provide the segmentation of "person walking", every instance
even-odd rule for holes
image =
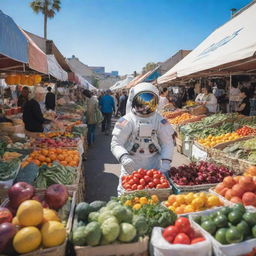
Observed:
[[[105,95],[101,97],[99,103],[101,111],[103,115],[104,119],[102,123],[102,132],[105,132],[105,135],[109,135],[110,130],[111,126],[111,119],[113,111],[115,114],[115,105],[113,97],[111,95],[111,91],[109,90],[107,90]]]
[[[119,110],[121,114],[121,116],[124,116],[126,113],[126,105],[128,97],[126,90],[123,90],[119,100]]]
[[[46,95],[45,104],[46,110],[55,110],[55,94],[51,92],[52,88],[50,87],[47,88],[48,92]]]
[[[83,93],[86,98],[87,111],[86,112],[86,121],[88,129],[87,138],[88,144],[89,146],[93,144],[95,140],[95,135],[96,125],[97,123],[96,116],[95,114],[98,107],[98,102],[97,98],[94,97],[92,92],[88,90],[84,90]]]

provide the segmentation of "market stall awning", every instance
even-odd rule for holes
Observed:
[[[68,73],[63,70],[57,61],[54,55],[47,55],[48,66],[48,70],[49,74],[56,78],[57,79],[61,81],[67,81],[68,79]]]
[[[192,75],[206,75],[218,73],[249,71],[250,72],[256,69],[256,38],[255,34],[256,30],[256,2],[254,1],[222,26],[217,29],[190,53],[171,69],[157,80],[158,84],[166,83],[176,78]]]
[[[4,68],[8,68],[17,67],[17,66],[22,67],[22,63],[28,63],[28,46],[27,39],[13,20],[12,18],[4,14],[0,9],[0,69]]]
[[[116,90],[124,88],[128,85],[128,83],[134,79],[134,76],[132,75],[128,75],[126,78],[115,83],[110,89],[112,90]]]

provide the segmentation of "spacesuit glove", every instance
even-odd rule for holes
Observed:
[[[126,154],[122,156],[120,160],[120,161],[126,172],[129,172],[127,173],[132,174],[133,171],[135,171],[135,165],[134,161],[130,158],[128,154]]]
[[[170,169],[171,165],[170,167],[171,161],[169,160],[162,160],[160,171],[160,172],[166,176],[167,177],[168,177],[168,173]]]

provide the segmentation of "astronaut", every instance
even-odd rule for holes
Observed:
[[[174,146],[173,141],[173,137],[174,131],[171,125],[157,111],[156,112],[159,98],[159,93],[156,87],[149,83],[141,83],[131,89],[127,103],[126,115],[122,117],[118,120],[112,133],[111,151],[116,158],[122,165],[119,183],[118,192],[121,193],[121,176],[128,175],[140,168],[149,169],[156,168],[166,175],[169,170],[172,160]]]

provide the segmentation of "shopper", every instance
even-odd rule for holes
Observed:
[[[232,80],[232,85],[230,89],[229,98],[229,111],[232,112],[236,112],[238,109],[239,101],[240,89],[238,87],[238,82],[236,80]]]
[[[168,90],[167,88],[163,88],[161,91],[159,98],[158,110],[160,111],[164,109],[164,106],[168,104],[169,102],[167,98],[168,94]]]
[[[21,94],[18,98],[18,100],[17,105],[23,109],[25,105],[28,101],[29,99],[29,95],[30,91],[28,87],[23,87],[21,93]]]
[[[200,102],[200,104],[204,105],[208,110],[211,113],[216,113],[217,109],[217,99],[213,93],[212,94],[212,89],[209,87],[203,87],[202,90],[203,96]]]
[[[118,108],[121,115],[122,116],[124,116],[126,113],[126,107],[128,96],[126,90],[124,90],[123,89],[122,94],[119,99],[119,108]]]
[[[93,97],[93,93],[92,92],[88,90],[84,90],[83,93],[87,99],[86,100],[87,109],[86,114],[86,121],[88,128],[87,139],[89,147],[90,146],[94,143],[95,139],[95,133],[97,121],[96,118],[96,111],[98,107],[98,102],[97,98]]]
[[[45,96],[45,92],[44,88],[38,86],[35,90],[35,96],[25,104],[23,112],[23,121],[25,125],[25,129],[30,132],[42,132],[44,131],[43,124],[46,124],[50,122],[50,120],[45,119],[43,116],[39,103],[42,102]]]
[[[248,89],[244,87],[245,88],[241,88],[240,95],[241,100],[242,100],[238,107],[238,113],[243,114],[241,115],[249,116],[250,114],[250,104],[249,91]]]
[[[111,151],[116,158],[122,165],[121,173],[119,181],[118,191],[119,195],[121,191],[121,184],[122,176],[131,174],[140,168],[149,169],[155,168],[160,170],[164,174],[168,173],[172,161],[173,149],[174,149],[172,136],[174,132],[170,124],[156,111],[159,99],[158,93],[158,89],[150,83],[141,83],[132,88],[129,95],[129,100],[131,100],[131,110],[123,117],[118,120],[113,131],[113,135],[111,145]]]
[[[102,123],[102,132],[105,132],[105,135],[109,135],[109,134],[111,127],[111,119],[113,111],[115,114],[115,105],[113,97],[111,95],[111,91],[109,90],[107,90],[105,95],[101,97],[99,103],[101,111],[104,117],[104,119]]]
[[[52,88],[50,87],[47,88],[48,92],[46,95],[45,104],[46,110],[55,110],[55,94],[51,92]]]

